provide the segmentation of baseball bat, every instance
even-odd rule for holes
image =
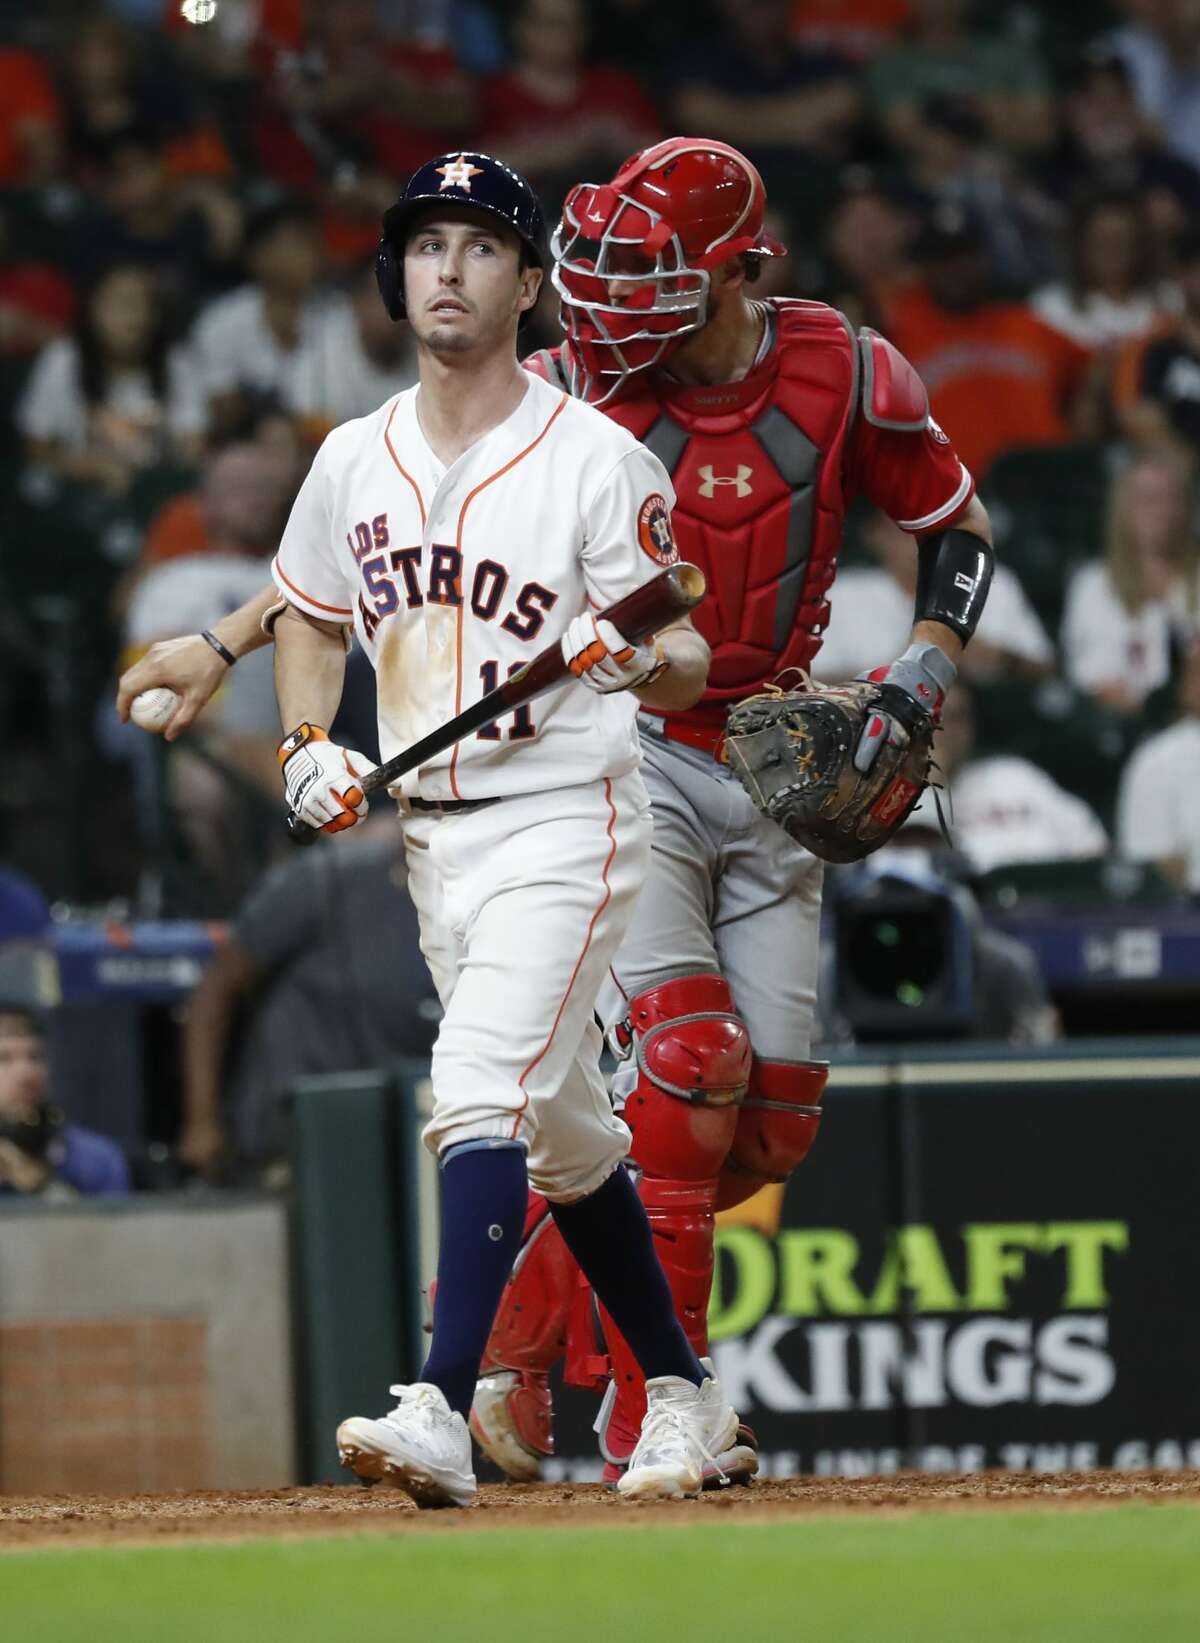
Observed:
[[[564,681],[570,674],[557,639],[484,697],[416,743],[368,773],[359,784],[366,794],[391,786],[406,773],[422,765],[502,715],[537,698]],[[614,625],[624,638],[635,644],[652,635],[700,604],[706,589],[704,573],[694,564],[683,562],[672,566],[599,614]],[[319,832],[293,812],[287,818],[287,827],[296,843],[311,844]]]

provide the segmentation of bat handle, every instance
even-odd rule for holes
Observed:
[[[307,847],[313,844],[319,836],[319,830],[314,828],[295,813],[289,813],[286,823],[288,831],[294,843],[298,845]]]

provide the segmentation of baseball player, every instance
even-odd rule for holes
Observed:
[[[706,1318],[713,1271],[714,1214],[787,1177],[814,1144],[827,1068],[811,1060],[823,864],[758,813],[719,757],[726,710],[784,669],[810,665],[827,620],[845,509],[862,494],[915,538],[919,569],[912,641],[902,657],[869,675],[900,685],[935,715],[985,600],[992,567],[989,524],[970,477],[930,415],[921,379],[886,340],[818,302],[753,299],[753,278],[761,258],[783,252],[763,231],[764,185],[740,152],[718,142],[676,137],[635,155],[603,186],[581,185],[568,196],[553,248],[567,342],[528,364],[603,409],[664,462],[678,497],[673,519],[682,555],[705,569],[710,591],[696,618],[713,651],[706,693],[684,711],[647,704],[639,720],[655,825],[651,869],[598,1004],[621,1062],[616,1078],[646,1207],[680,1316],[698,1354],[707,1351]],[[473,1427],[484,1449],[513,1478],[532,1477],[551,1446],[549,1370],[566,1350],[568,1379],[605,1391],[598,1429],[608,1478],[620,1477],[636,1441],[644,1401],[638,1365],[602,1302],[593,1309],[545,1207],[531,1200],[521,1258],[501,1304],[475,1403]],[[749,1478],[758,1463],[745,1430],[710,1479]],[[880,714],[869,722],[853,758],[867,769],[890,726]]]
[[[340,693],[349,626],[377,670],[380,749],[385,760],[428,734],[557,637],[577,680],[409,773],[395,789],[422,946],[445,1012],[432,1057],[434,1110],[424,1138],[441,1162],[442,1229],[430,1351],[417,1384],[392,1387],[398,1406],[381,1419],[349,1418],[337,1430],[341,1460],[365,1480],[394,1482],[424,1506],[469,1505],[476,1490],[467,1420],[485,1342],[522,1235],[530,1184],[547,1201],[565,1244],[627,1338],[648,1381],[650,1409],[622,1490],[632,1498],[699,1493],[704,1465],[729,1445],[738,1421],[676,1320],[645,1212],[624,1167],[630,1133],[607,1099],[592,1008],[648,867],[651,825],[635,724],[638,704],[682,711],[698,699],[706,678],[708,647],[685,618],[651,643],[633,644],[595,614],[674,562],[670,482],[659,460],[618,424],[516,362],[517,324],[536,302],[543,264],[541,211],[526,181],[488,155],[445,155],[418,170],[385,218],[378,283],[392,318],[408,317],[418,346],[419,385],[328,435],[297,497],[272,569],[283,608],[275,624],[276,688],[286,734],[278,751],[290,808],[312,826],[336,833],[365,816],[364,761],[327,738]]]
[[[910,365],[882,338],[820,303],[752,298],[758,261],[784,249],[762,232],[765,198],[759,174],[738,151],[712,140],[675,138],[633,156],[604,187],[582,186],[569,196],[554,247],[567,342],[526,365],[600,407],[662,459],[678,492],[673,524],[684,556],[705,568],[711,591],[696,620],[714,650],[707,691],[692,709],[642,712],[643,769],[655,812],[651,869],[599,1002],[622,1061],[617,1077],[649,1217],[680,1317],[697,1351],[705,1349],[715,1210],[736,1205],[798,1166],[816,1138],[826,1068],[810,1060],[823,865],[759,816],[718,757],[725,710],[786,667],[807,665],[820,647],[846,508],[861,493],[914,537],[920,565],[912,641],[904,656],[877,671],[935,710],[982,610],[991,574],[990,528],[970,477],[928,412],[925,390]],[[601,1304],[602,1329],[547,1205],[532,1195],[519,1259],[490,1339],[471,1421],[480,1444],[511,1478],[532,1478],[552,1446],[548,1371],[567,1353],[567,1376],[605,1391],[599,1428],[609,1478],[623,1473],[640,1426],[641,1374]],[[152,654],[121,682],[124,710],[136,690],[171,682],[183,695],[170,735],[188,722],[214,688],[224,665],[195,638]],[[748,1477],[758,1468],[752,1445],[740,1439],[706,1466],[706,1482]],[[227,619],[220,636],[238,653],[256,644],[264,599]],[[867,764],[888,726],[878,719],[854,756]]]

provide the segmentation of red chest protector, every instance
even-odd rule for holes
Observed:
[[[693,619],[713,650],[709,683],[701,703],[686,713],[666,716],[681,729],[720,730],[729,704],[751,693],[786,667],[810,665],[829,614],[826,594],[834,578],[845,510],[842,453],[860,401],[861,344],[842,315],[824,304],[780,298],[770,302],[776,340],[765,358],[739,383],[681,388],[656,371],[636,380],[631,391],[603,409],[660,457],[678,493],[673,518],[680,557],[702,567],[710,591]]]

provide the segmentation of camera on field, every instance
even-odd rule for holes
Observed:
[[[962,1037],[972,1031],[976,1001],[974,935],[979,918],[971,892],[931,865],[925,852],[887,852],[870,858],[837,877],[833,898],[834,963],[832,1008],[859,1043]]]

